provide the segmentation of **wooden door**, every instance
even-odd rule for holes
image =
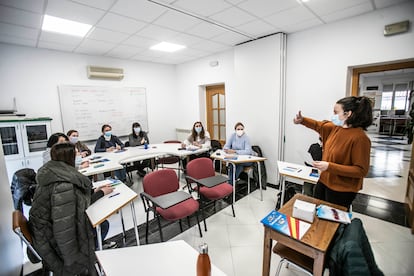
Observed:
[[[206,100],[207,122],[207,129],[209,132],[212,139],[220,141],[221,144],[224,145],[226,138],[226,120],[225,113],[226,115],[225,100],[225,88],[224,84],[220,85],[208,86],[206,88]]]

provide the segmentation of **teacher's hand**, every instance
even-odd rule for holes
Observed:
[[[323,161],[314,161],[312,165],[316,168],[320,170],[321,171],[325,171],[327,170],[329,166],[329,162]]]
[[[295,125],[296,124],[301,124],[303,121],[303,117],[300,110],[299,110],[295,117],[293,121]]]
[[[115,147],[110,147],[106,149],[107,152],[111,152],[115,150]]]

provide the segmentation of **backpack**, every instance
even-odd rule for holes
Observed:
[[[11,187],[11,191],[15,210],[19,210],[23,212],[23,204],[30,206],[32,205],[33,198],[37,184],[36,179],[36,172],[32,169],[28,168],[24,168],[19,170],[14,173],[12,180]]]
[[[267,174],[265,164],[262,160],[262,162],[254,162],[253,165],[253,179],[256,184],[257,187],[259,187],[259,178],[258,167],[260,164],[262,189],[266,189],[267,181]],[[256,153],[258,157],[263,157],[263,155],[260,147],[256,145],[252,145],[252,150]]]

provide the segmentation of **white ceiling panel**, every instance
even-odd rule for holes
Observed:
[[[132,34],[143,28],[146,24],[145,22],[139,21],[136,20],[111,13],[107,13],[97,25],[99,27],[100,27],[111,30],[129,34]]]
[[[271,0],[249,0],[240,4],[239,7],[244,10],[258,17],[264,17],[270,15],[274,13],[280,12],[284,10],[290,9],[298,5],[297,0],[277,0],[279,1]]]
[[[38,36],[39,32],[39,30],[10,24],[2,23],[0,21],[0,34],[3,35],[13,36],[26,39],[36,40]]]
[[[179,31],[184,31],[200,23],[200,20],[190,16],[174,11],[168,11],[161,16],[153,22],[153,24]]]
[[[372,11],[372,7],[371,3],[363,3],[363,4],[351,7],[337,11],[333,13],[322,16],[321,17],[326,23],[337,21],[343,19],[348,18],[362,14],[367,12]]]
[[[219,22],[227,25],[233,27],[247,23],[255,19],[257,19],[256,18],[244,11],[238,8],[229,8],[210,17],[212,19]]]
[[[56,50],[68,52],[72,52],[75,48],[76,47],[75,45],[65,44],[55,42],[45,41],[39,41],[38,47],[43,48],[54,50]]]
[[[297,6],[297,7],[274,14],[268,17],[267,17],[263,19],[276,27],[283,29],[282,27],[287,26],[288,26],[312,19],[316,18],[315,17],[309,10],[302,6]]]
[[[147,22],[151,22],[168,10],[156,4],[150,2],[146,0],[118,0],[111,10],[112,12]]]
[[[222,28],[212,24],[205,22],[203,22],[199,24],[190,29],[186,30],[186,33],[194,35],[203,38],[208,39],[210,38],[218,35],[225,32],[226,30]]]
[[[148,25],[137,33],[137,35],[145,37],[156,40],[160,41],[158,42],[164,41],[168,42],[168,39],[171,37],[177,36],[178,32],[165,28],[154,25]]]
[[[280,32],[289,34],[332,22],[349,18],[394,5],[406,5],[410,0],[311,0],[305,3],[298,0],[0,0],[0,42],[42,48],[126,59],[147,61],[170,64],[177,64],[213,54],[229,49],[236,44]],[[82,38],[40,31],[43,15],[46,14],[94,25],[87,38]],[[188,47],[175,53],[151,52],[148,48],[162,41],[176,43]]]
[[[48,4],[46,10],[46,14],[53,16],[88,24],[96,24],[100,18],[104,15],[105,12],[99,9],[94,8],[83,5],[73,2],[66,0],[48,0]]]
[[[44,0],[1,0],[0,3],[2,5],[16,8],[21,9],[32,12],[39,13],[39,14],[43,13],[44,4]]]
[[[207,0],[209,1],[201,0],[179,0],[175,2],[174,1],[173,5],[187,11],[191,11],[193,13],[204,16],[205,17],[210,16],[223,10],[230,8],[231,6],[230,4],[225,2],[222,0]]]
[[[116,1],[117,0],[71,0],[71,1],[82,4],[88,6],[104,10],[106,11],[111,8]]]
[[[82,42],[83,38],[66,35],[57,33],[46,32],[42,31],[40,37],[40,41],[49,42],[59,43],[62,44],[66,44],[70,46],[76,46],[80,44]]]
[[[99,53],[99,55],[103,55],[112,49],[116,46],[115,44],[106,42],[89,39],[85,39],[81,44],[81,45],[74,51],[78,53],[93,54]]]
[[[366,3],[371,3],[371,1],[369,0],[350,0],[346,1],[342,0],[330,0],[328,1],[310,1],[305,3],[304,5],[308,7],[314,12],[320,16],[321,16],[333,13],[337,11]]]
[[[94,28],[92,32],[88,35],[88,38],[104,41],[116,43],[120,43],[122,41],[126,40],[130,35],[124,33],[118,32],[113,31],[100,28],[96,27],[98,28]]]
[[[106,56],[116,57],[117,58],[128,59],[134,56],[138,53],[143,51],[146,49],[134,47],[122,45],[120,46],[118,46],[115,48],[106,53]]]
[[[239,43],[249,40],[246,36],[235,33],[229,32],[225,32],[227,33],[224,33],[215,37],[211,38],[211,40],[217,42],[228,45],[233,46]]]
[[[263,21],[259,20],[255,20],[248,23],[238,26],[237,29],[238,29],[245,33],[249,34],[253,36],[258,37],[274,33],[281,31],[282,30],[278,29],[271,25]]]
[[[42,17],[41,14],[34,13],[32,12],[28,12],[20,9],[16,9],[3,6],[0,6],[0,21],[4,23],[8,23],[23,26],[35,28],[40,28],[41,24]]]
[[[14,44],[19,45],[32,47],[36,47],[37,41],[35,40],[21,38],[13,36],[4,35],[0,35],[0,42],[5,43]]]
[[[143,37],[139,36],[133,35],[123,42],[122,44],[126,45],[133,46],[141,48],[148,48],[160,42],[160,41]]]

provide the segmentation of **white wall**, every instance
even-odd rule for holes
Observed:
[[[52,132],[62,131],[62,126],[57,87],[62,84],[67,85],[78,85],[126,87],[145,87],[147,96],[148,123],[150,132],[149,137],[152,143],[158,142],[175,137],[176,113],[172,112],[166,116],[165,110],[170,110],[175,98],[175,66],[141,62],[136,62],[110,58],[74,54],[42,49],[38,49],[0,44],[0,88],[1,108],[12,108],[13,97],[16,97],[18,113],[24,113],[29,117],[52,117]],[[125,78],[120,81],[92,80],[87,79],[86,65],[94,65],[124,68]]]
[[[276,166],[278,127],[278,112],[279,90],[279,52],[280,36],[276,35],[241,45],[232,50],[192,62],[177,66],[177,93],[185,107],[180,110],[180,128],[191,128],[194,122],[200,118],[200,108],[197,104],[205,95],[199,92],[199,86],[221,83],[225,83],[226,103],[226,138],[234,131],[234,124],[239,121],[243,122],[246,131],[252,143],[260,146],[263,152],[269,159],[266,163],[266,167],[268,174],[268,182],[276,184]],[[220,66],[214,67],[208,66],[210,61],[218,61]]]
[[[286,161],[302,163],[303,159],[297,151],[306,151],[310,144],[318,140],[318,135],[302,126],[293,124],[292,120],[298,110],[303,110],[303,115],[319,119],[329,119],[333,112],[333,106],[336,101],[347,95],[346,87],[348,67],[375,63],[414,58],[414,42],[413,27],[406,33],[388,37],[383,37],[383,29],[385,25],[409,19],[412,25],[414,21],[414,5],[412,1],[393,7],[377,11],[373,13],[334,23],[315,28],[309,30],[288,35],[287,50],[287,85],[286,132],[286,152],[285,157]]]

